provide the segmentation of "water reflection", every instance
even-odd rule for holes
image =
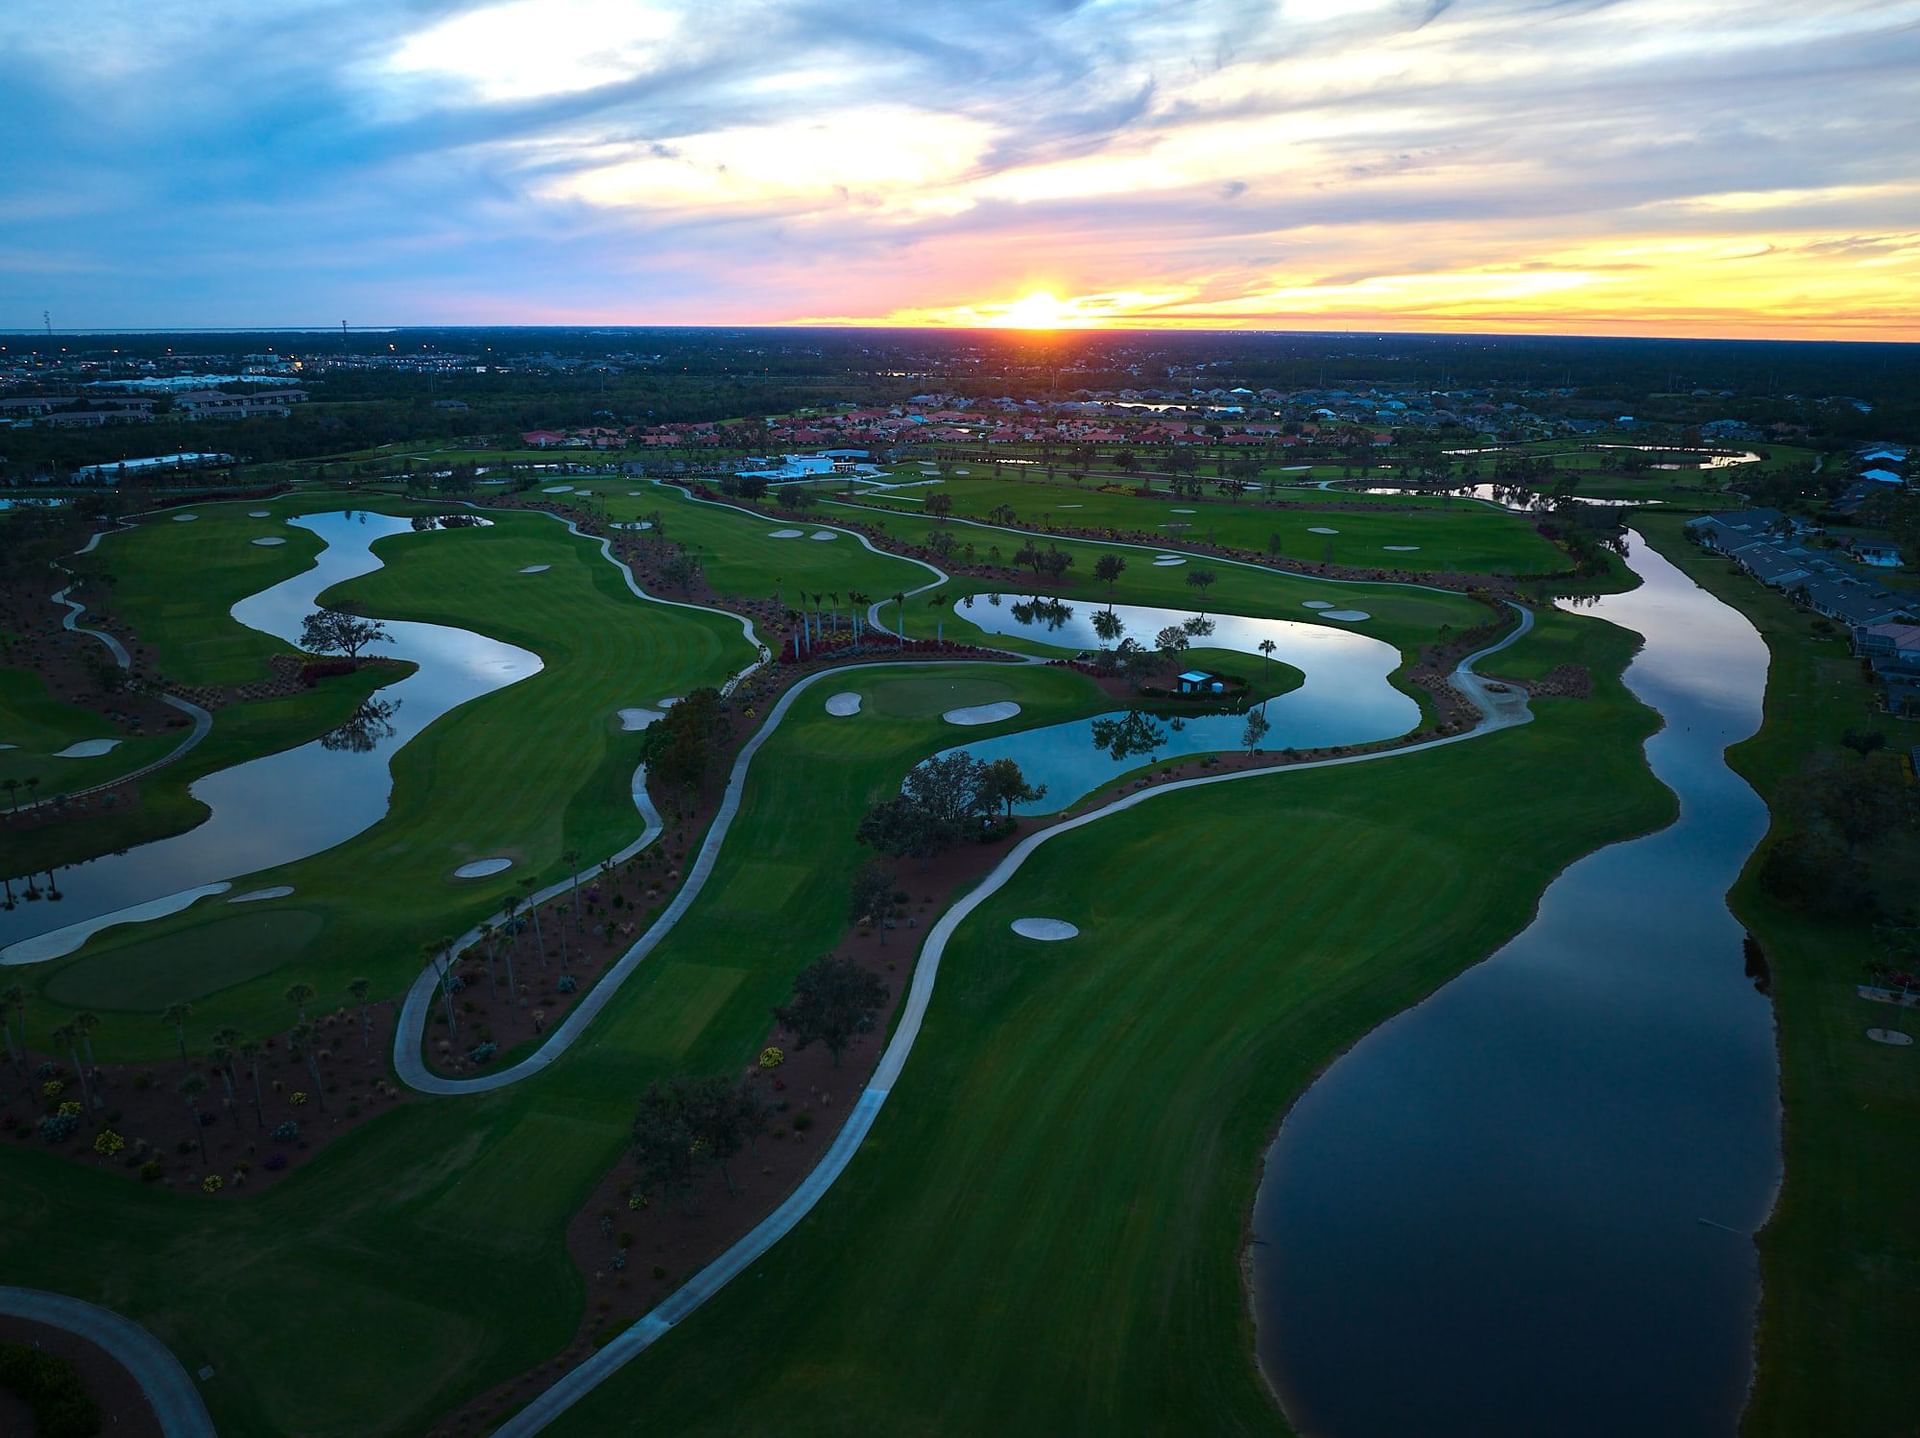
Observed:
[[[1066,612],[1027,612],[1028,602],[989,593],[985,604],[961,608],[966,618],[989,633],[1022,636],[1086,652],[1110,666],[1139,665],[1165,671],[1193,638],[1245,655],[1244,676],[1252,676],[1271,657],[1302,671],[1300,686],[1261,705],[1270,726],[1261,746],[1270,751],[1368,743],[1398,737],[1419,725],[1418,702],[1388,682],[1401,660],[1395,647],[1365,634],[1315,624],[1140,605],[1060,606]],[[1233,710],[1156,720],[1138,708],[971,742],[963,747],[980,759],[1013,758],[1031,780],[1048,788],[1046,802],[1017,810],[1030,813],[1064,808],[1126,771],[1144,763],[1242,748],[1246,729],[1244,706]],[[1154,648],[1138,644],[1132,634],[1153,635]]]
[[[66,901],[57,912],[35,903],[0,912],[0,965],[36,962],[70,952],[123,911],[142,907],[146,918],[184,906],[188,896],[234,877],[298,860],[339,844],[370,827],[385,815],[391,792],[390,755],[449,710],[539,672],[540,658],[526,650],[450,626],[385,620],[394,644],[385,656],[415,663],[416,671],[377,692],[385,710],[352,739],[333,735],[205,776],[189,789],[212,812],[204,823],[185,833],[62,870]],[[297,645],[303,620],[326,589],[383,567],[371,546],[382,539],[415,531],[412,520],[365,511],[339,511],[289,520],[326,542],[311,569],[236,603],[231,615],[243,624]]]
[[[385,740],[392,739],[398,732],[393,720],[400,707],[400,701],[373,697],[362,703],[350,718],[320,738],[319,743],[326,749],[333,752],[369,753]]]
[[[1645,748],[1653,772],[1679,795],[1680,815],[1670,828],[1601,850],[1570,867],[1545,891],[1535,921],[1491,958],[1369,1035],[1318,1079],[1290,1112],[1270,1153],[1253,1217],[1252,1264],[1260,1357],[1298,1430],[1329,1435],[1733,1435],[1746,1389],[1758,1278],[1750,1234],[1766,1218],[1778,1180],[1777,1079],[1771,1009],[1750,978],[1742,933],[1724,897],[1766,827],[1766,808],[1724,762],[1725,748],[1756,730],[1767,671],[1767,649],[1744,617],[1699,589],[1633,534],[1628,557],[1643,586],[1580,605],[1646,636],[1626,683],[1666,721]]]

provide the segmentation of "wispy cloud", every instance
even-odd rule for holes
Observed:
[[[733,323],[820,319],[991,323],[1043,290],[1069,322],[1548,328],[1920,337],[1920,0],[1452,0],[949,0],[782,3],[760,0],[283,0],[279,3],[15,0],[0,13],[10,83],[1,90],[0,325],[24,323],[46,306],[69,325],[551,319]]]

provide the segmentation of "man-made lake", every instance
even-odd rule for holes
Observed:
[[[385,816],[391,793],[390,756],[436,719],[457,706],[539,672],[542,662],[531,652],[460,629],[423,623],[387,621],[393,641],[368,653],[413,661],[417,671],[378,692],[392,713],[339,734],[216,772],[192,784],[191,793],[213,811],[207,821],[185,833],[58,871],[59,901],[20,902],[0,913],[0,965],[38,962],[73,951],[126,910],[149,905],[145,918],[182,907],[203,887],[319,853],[361,832]],[[249,626],[297,645],[302,620],[330,586],[383,567],[370,548],[376,540],[413,531],[412,520],[364,512],[305,515],[289,522],[314,532],[328,544],[310,569],[234,605],[233,617]]]
[[[1754,628],[1631,535],[1628,558],[1643,587],[1583,608],[1646,636],[1626,683],[1667,722],[1645,747],[1653,772],[1680,796],[1679,820],[1655,834],[1607,847],[1570,866],[1546,891],[1534,922],[1493,956],[1366,1037],[1316,1081],[1291,1111],[1269,1153],[1253,1216],[1252,1272],[1260,1359],[1297,1430],[1337,1438],[1395,1435],[1734,1435],[1749,1378],[1758,1275],[1752,1236],[1770,1210],[1779,1179],[1777,1073],[1771,1005],[1746,974],[1741,932],[1724,897],[1767,826],[1765,806],[1723,762],[1724,749],[1758,728],[1769,657]]]
[[[1261,745],[1267,751],[1365,743],[1397,737],[1419,726],[1418,702],[1388,682],[1401,657],[1393,646],[1371,636],[1319,624],[1211,613],[1212,633],[1192,639],[1195,646],[1233,650],[1247,656],[1237,667],[1243,678],[1256,679],[1267,660],[1258,650],[1262,640],[1275,643],[1274,659],[1300,669],[1304,682],[1261,706],[1271,726]],[[1046,798],[1017,812],[1053,812],[1128,772],[1162,759],[1241,748],[1245,713],[1152,718],[1160,742],[1122,744],[1120,754],[1096,741],[1096,726],[1126,718],[1125,711],[954,745],[985,761],[1011,756],[1031,783],[1047,785]],[[1092,620],[1110,606],[1078,602],[1024,616],[1027,608],[1015,596],[982,596],[955,612],[991,634],[1016,635],[1073,651],[1101,646]],[[1111,607],[1130,637],[1151,648],[1159,630],[1199,617],[1191,610],[1117,604]]]

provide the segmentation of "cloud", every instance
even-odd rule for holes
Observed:
[[[0,13],[10,83],[0,90],[0,127],[11,139],[0,199],[0,326],[28,324],[45,305],[75,324],[288,323],[348,314],[365,322],[577,318],[677,322],[994,315],[1043,288],[1086,317],[1189,323],[1473,322],[1559,313],[1568,325],[1920,335],[1920,0],[1841,0],[1798,8],[1751,0],[1250,0],[1196,6],[1164,0],[854,0],[837,4],[731,0],[415,0],[375,7],[344,0],[204,0],[191,7],[15,0]]]

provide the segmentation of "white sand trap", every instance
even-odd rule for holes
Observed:
[[[1012,701],[1000,701],[989,704],[957,708],[946,712],[943,716],[946,722],[964,726],[974,726],[994,723],[1017,716],[1021,711],[1021,705]]]
[[[1337,607],[1333,602],[1322,600],[1303,601],[1303,607],[1316,610],[1330,610]]]
[[[1170,512],[1176,514],[1196,514],[1197,510],[1190,508],[1173,508]]]
[[[249,512],[249,517],[258,519],[270,517],[270,511],[255,510]]]
[[[574,492],[574,487],[569,485],[545,486],[541,492],[551,494],[571,493]]]
[[[254,538],[251,542],[254,546],[267,547],[282,546],[286,541],[281,537],[273,536]]]
[[[1408,545],[1384,545],[1382,549],[1392,552],[1415,552],[1419,550],[1420,546]]]
[[[831,541],[839,537],[836,532],[827,530],[816,530],[808,537],[813,541]]]
[[[292,895],[295,891],[292,885],[279,885],[260,889],[236,896],[226,901],[231,904],[239,904],[270,900]]]
[[[672,707],[681,701],[681,696],[669,696],[658,699],[656,702],[659,708],[663,710]]]
[[[1339,533],[1340,531],[1334,528],[1319,526],[1308,527],[1308,533],[1324,535],[1334,535]]]
[[[1368,612],[1355,609],[1330,609],[1322,611],[1322,617],[1345,622],[1358,622],[1367,620],[1371,617]]]
[[[454,877],[464,879],[487,877],[501,872],[511,867],[513,860],[503,857],[494,857],[469,862],[458,867],[454,872]]]
[[[1076,926],[1064,920],[1042,917],[1023,917],[1013,921],[1010,926],[1013,932],[1024,938],[1043,941],[1060,941],[1077,937],[1080,931]]]
[[[636,531],[645,531],[654,528],[650,521],[630,521],[632,522],[616,523],[611,526],[616,529]]]
[[[110,752],[121,744],[121,739],[94,739],[77,742],[56,753],[51,757],[68,758],[81,758],[102,756]]]
[[[187,514],[179,514],[172,516],[174,522],[190,522],[195,521],[200,517],[196,514],[189,513]]]
[[[617,713],[624,731],[642,731],[664,716],[661,710],[642,707],[621,708]]]
[[[804,531],[791,528],[785,528],[769,532],[769,536],[778,539],[791,539],[803,537]]]
[[[0,743],[0,750],[10,750],[15,749],[19,746],[9,743]]]
[[[848,717],[859,713],[862,701],[861,696],[853,692],[842,692],[830,696],[825,703],[826,713],[836,717]]]
[[[1188,562],[1184,557],[1164,555],[1155,558],[1152,562],[1154,567],[1170,567],[1183,565]]]
[[[1878,1028],[1872,1028],[1866,1031],[1870,1041],[1893,1046],[1910,1046],[1913,1042],[1913,1038],[1905,1032]]]
[[[965,467],[960,467],[955,470],[955,474],[963,475],[970,474],[971,470]]]
[[[543,563],[524,567],[517,572],[524,574],[534,574],[546,572],[551,568],[550,564]]]
[[[1067,503],[1057,506],[1062,509],[1078,509],[1084,507],[1081,503]]]

